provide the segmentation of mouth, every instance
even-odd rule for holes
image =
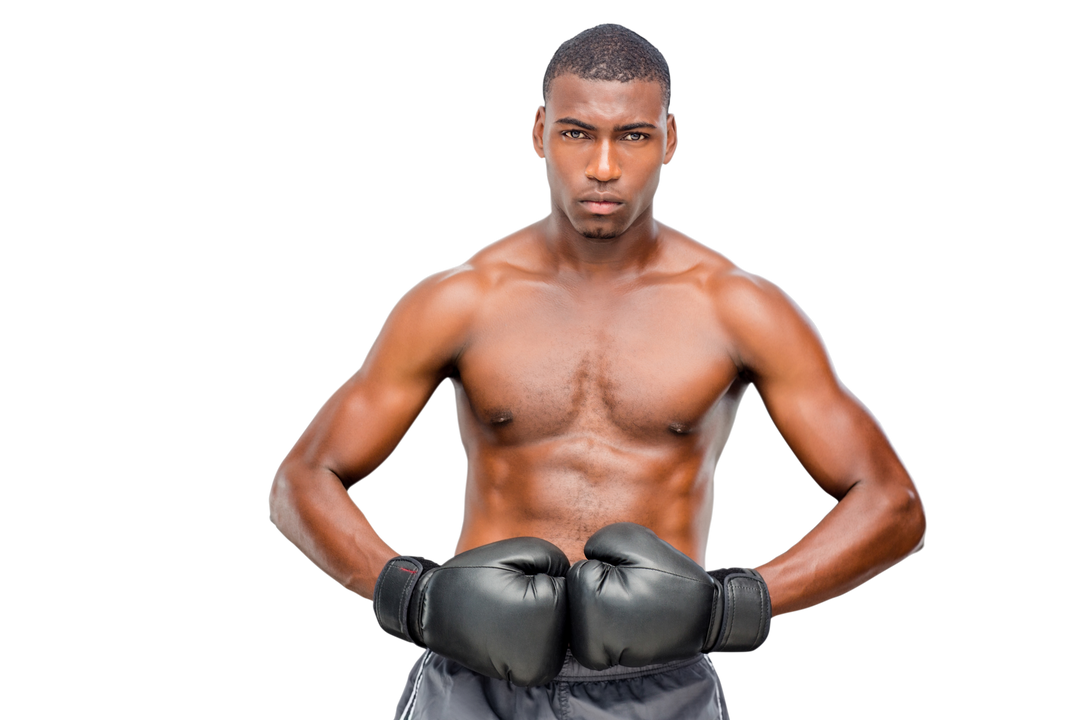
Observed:
[[[590,212],[595,215],[607,215],[612,213],[620,207],[622,203],[617,201],[597,198],[595,199],[584,199],[579,202]]]

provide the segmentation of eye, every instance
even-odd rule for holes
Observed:
[[[583,131],[576,129],[570,129],[572,130],[564,131],[563,135],[572,139],[582,139],[586,136]]]
[[[646,134],[639,132],[630,132],[625,137],[626,139],[634,142],[641,141],[647,138]]]

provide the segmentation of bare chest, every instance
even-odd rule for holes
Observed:
[[[460,381],[473,422],[495,429],[505,441],[522,442],[581,432],[609,437],[615,435],[641,439],[691,433],[700,428],[736,377],[736,369],[729,356],[723,330],[705,301],[686,287],[644,288],[613,296],[579,296],[546,288],[509,295],[483,313],[459,362]]]

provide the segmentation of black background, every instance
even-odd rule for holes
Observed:
[[[266,487],[276,462],[328,392],[357,365],[394,298],[421,276],[459,261],[473,249],[546,212],[541,166],[529,152],[527,136],[541,69],[558,40],[600,17],[536,22],[486,35],[463,21],[384,27],[335,17],[252,21],[217,76],[222,117],[204,119],[220,133],[221,168],[206,201],[228,208],[236,239],[217,266],[227,351],[220,367],[233,382],[244,490],[250,493],[245,523],[254,535],[216,651],[260,672],[253,692],[272,705],[292,699],[365,717],[389,717],[414,650],[379,634],[365,604],[323,579],[263,522]],[[950,311],[950,262],[963,242],[962,147],[965,61],[934,24],[866,21],[860,33],[834,27],[821,17],[812,32],[794,22],[683,17],[679,22],[620,17],[659,43],[674,67],[682,148],[659,193],[658,216],[785,286],[820,324],[844,379],[878,412],[932,504],[940,480],[931,461],[951,434],[948,391],[939,384]],[[925,709],[932,691],[920,663],[950,641],[935,630],[945,611],[928,600],[933,553],[927,553],[854,594],[811,612],[778,621],[769,648],[753,656],[719,660],[736,718],[806,718],[905,717]],[[719,509],[710,563],[754,563],[783,551],[830,506],[786,453],[751,392],[719,475]],[[448,392],[444,387],[393,460],[354,493],[385,537],[405,551],[448,557],[459,522],[462,464]]]

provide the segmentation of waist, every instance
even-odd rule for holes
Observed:
[[[568,650],[562,669],[552,682],[566,682],[570,683],[607,681],[649,676],[667,672],[703,662],[707,662],[706,656],[701,654],[685,659],[665,663],[636,667],[615,666],[604,670],[592,670],[581,665]]]

